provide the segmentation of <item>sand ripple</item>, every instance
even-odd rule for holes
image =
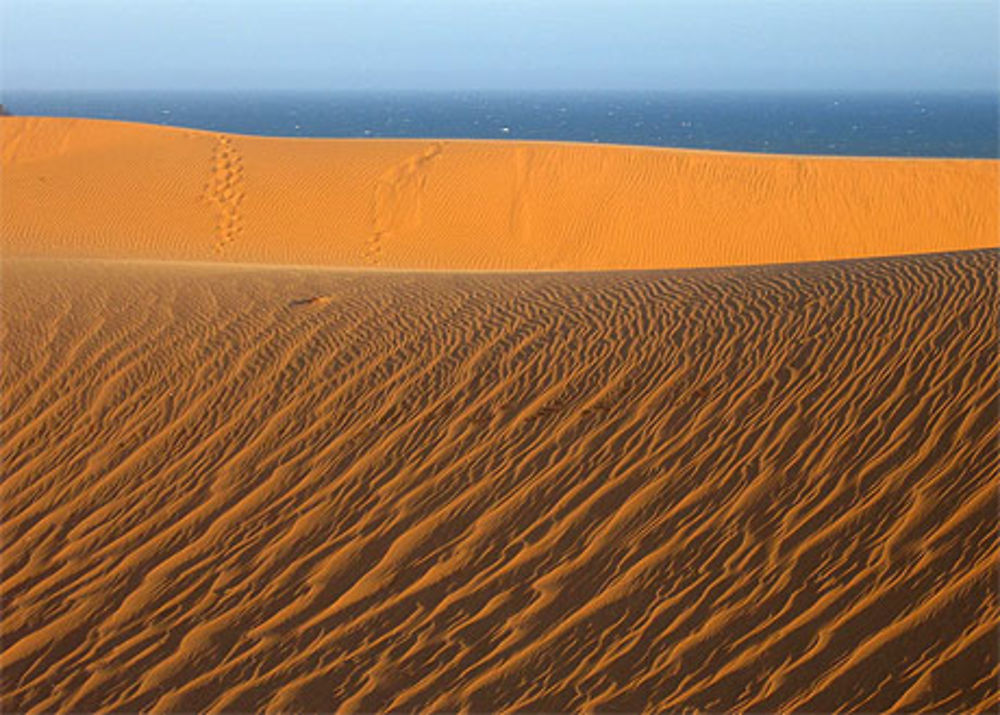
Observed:
[[[996,548],[998,451],[997,252],[987,251],[845,263],[685,272],[546,275],[422,275],[47,261],[4,263],[2,413],[2,691],[5,710],[414,710],[721,709],[984,710],[998,707]]]

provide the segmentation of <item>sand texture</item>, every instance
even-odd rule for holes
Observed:
[[[135,258],[277,264],[445,269],[622,269],[695,267],[841,259],[997,247],[1000,163],[991,160],[873,159],[760,155],[546,143],[407,140],[314,140],[247,137],[107,121],[9,117],[0,119],[3,164],[0,215],[5,256]]]
[[[986,251],[803,265],[686,271],[547,274],[423,274],[41,259],[6,260],[3,265],[2,341],[2,694],[4,711],[513,710],[995,710],[999,707],[997,646],[998,252]],[[235,139],[227,147],[204,135],[135,128],[136,151],[145,150],[133,189],[166,192],[162,200],[104,207],[110,217],[59,247],[117,251],[128,232],[163,221],[182,199],[192,208],[178,254],[196,255],[211,227],[194,182],[151,169],[167,162],[228,165],[237,177],[218,183],[221,251],[268,259],[263,196],[275,188],[252,177],[276,143]],[[69,196],[70,156],[89,156],[122,192],[128,171],[100,140],[103,124],[80,124],[92,141],[46,156],[38,147],[15,179],[16,249],[23,252],[55,226],[27,222],[28,174],[47,175],[53,187],[37,201],[97,208],[111,194]],[[357,145],[330,142],[310,166],[348,187],[362,180],[330,166],[324,152],[413,156],[416,143]],[[423,228],[383,237],[385,263],[410,261]],[[355,254],[372,235],[317,242],[314,261]],[[872,164],[865,171],[918,192],[909,164]],[[447,143],[438,155],[418,154],[410,167],[497,148]],[[959,184],[981,168],[928,162],[925,176],[954,175]],[[718,158],[653,153],[670,165],[708,168]],[[131,246],[140,254],[180,227],[166,223]],[[288,184],[316,208],[334,203],[311,184]],[[358,196],[348,222],[370,225],[370,196]],[[841,162],[802,163],[815,182]],[[423,219],[435,226],[446,220],[441,207],[430,201]],[[579,156],[613,164],[605,150],[587,148]],[[177,144],[190,154],[158,154],[159,142]],[[554,153],[527,151],[542,167]],[[611,264],[623,255],[585,254]],[[622,160],[641,167],[645,151]],[[493,260],[470,249],[471,263]]]
[[[0,709],[6,711],[798,711],[996,711],[1000,706],[997,524],[1000,501],[998,162],[768,156],[565,144],[267,139],[90,120],[3,118],[0,188],[0,570]]]

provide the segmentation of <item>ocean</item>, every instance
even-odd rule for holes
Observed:
[[[459,93],[377,92],[57,92],[5,91],[2,101],[13,114],[106,118],[246,134],[307,137],[398,137],[551,140],[679,147],[733,151],[835,155],[1000,158],[998,95],[983,93],[892,94],[806,93],[527,92],[463,92]]]

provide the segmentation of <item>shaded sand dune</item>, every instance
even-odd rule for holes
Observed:
[[[3,710],[571,710],[995,710],[1000,707],[996,530],[998,521],[998,165],[995,161],[854,159],[765,156],[561,144],[264,139],[100,121],[3,118],[0,198],[2,316],[0,697]],[[804,261],[824,263],[675,271],[524,273],[536,269],[668,268]],[[364,272],[308,266],[517,270],[522,273]]]
[[[440,269],[615,269],[696,267],[827,260],[997,247],[1000,163],[990,160],[881,159],[751,155],[646,148],[542,143],[408,140],[305,140],[236,136],[107,121],[39,118],[2,118],[3,184],[0,207],[4,255],[157,259]]]
[[[987,251],[854,262],[664,273],[462,274],[353,273],[299,269],[27,260],[3,263],[2,485],[3,609],[2,693],[4,710],[238,710],[515,709],[994,710],[999,706],[997,657],[998,253]],[[233,252],[261,226],[253,169],[274,144],[236,139],[213,154],[208,136],[134,128],[136,142],[162,136],[215,164],[220,250]],[[414,257],[390,246],[439,208],[417,202],[356,242],[387,263]],[[384,202],[432,188],[420,169],[460,151],[494,151],[447,143],[442,153],[425,152],[387,179]],[[110,250],[139,217],[75,236]],[[31,164],[59,187],[64,153]],[[415,145],[385,143],[377,150],[402,161]],[[110,162],[97,134],[86,152]],[[151,144],[148,162],[175,161]],[[6,215],[26,216],[22,193]],[[319,201],[317,187],[306,183],[295,191]],[[71,201],[62,187],[45,202]],[[199,201],[178,183],[175,196]],[[819,178],[821,161],[802,170]],[[522,161],[545,163],[540,150]]]

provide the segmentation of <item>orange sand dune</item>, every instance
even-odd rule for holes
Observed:
[[[998,252],[990,250],[930,256],[704,271],[540,274],[422,274],[89,261],[7,259],[3,264],[0,486],[3,609],[0,683],[4,711],[232,711],[515,710],[996,711],[1000,705],[996,528],[998,508]],[[135,127],[40,122],[67,137],[66,146],[8,142],[11,185],[4,207],[10,250],[211,257],[215,240],[226,258],[480,265],[785,259],[818,252],[888,250],[861,240],[860,210],[897,249],[919,250],[943,226],[945,243],[985,239],[986,163],[816,161],[565,147],[519,147],[450,143],[429,159],[419,143],[273,142]],[[554,254],[580,217],[557,219],[534,201],[544,195],[604,218],[601,230],[630,233],[624,207],[636,209],[636,253],[594,230]],[[339,199],[398,161],[391,214],[372,254],[372,192]],[[648,191],[677,190],[681,175],[721,190],[702,221],[690,207],[695,189],[661,210]],[[795,185],[815,185],[796,221],[821,233],[773,233],[782,225],[770,212]],[[594,167],[629,180],[603,204],[588,206],[588,180],[565,167]],[[728,221],[739,249],[670,233],[687,224],[695,234]],[[241,178],[208,184],[221,201],[206,207],[200,192],[214,162]],[[836,181],[856,198],[871,188],[868,204],[833,206]],[[453,204],[445,201],[440,176],[470,182]],[[474,194],[533,183],[519,193],[476,204]],[[958,186],[969,189],[972,211],[960,212]],[[781,240],[771,249],[749,239],[757,233]],[[226,219],[212,239],[212,208]],[[430,226],[452,226],[434,244]],[[940,198],[929,190],[947,176]]]
[[[996,531],[1000,450],[997,161],[806,158],[562,144],[264,139],[100,121],[4,118],[2,132],[0,370],[0,706],[5,711],[354,711],[983,710],[1000,708]],[[521,269],[503,273],[334,270],[330,268]],[[672,271],[585,271],[797,262],[817,263]]]
[[[61,256],[450,269],[577,269],[689,267],[822,260],[984,248],[998,245],[999,163],[986,160],[899,160],[734,154],[627,147],[516,142],[311,140],[246,137],[105,121],[37,118],[2,118],[2,248],[6,256]]]

